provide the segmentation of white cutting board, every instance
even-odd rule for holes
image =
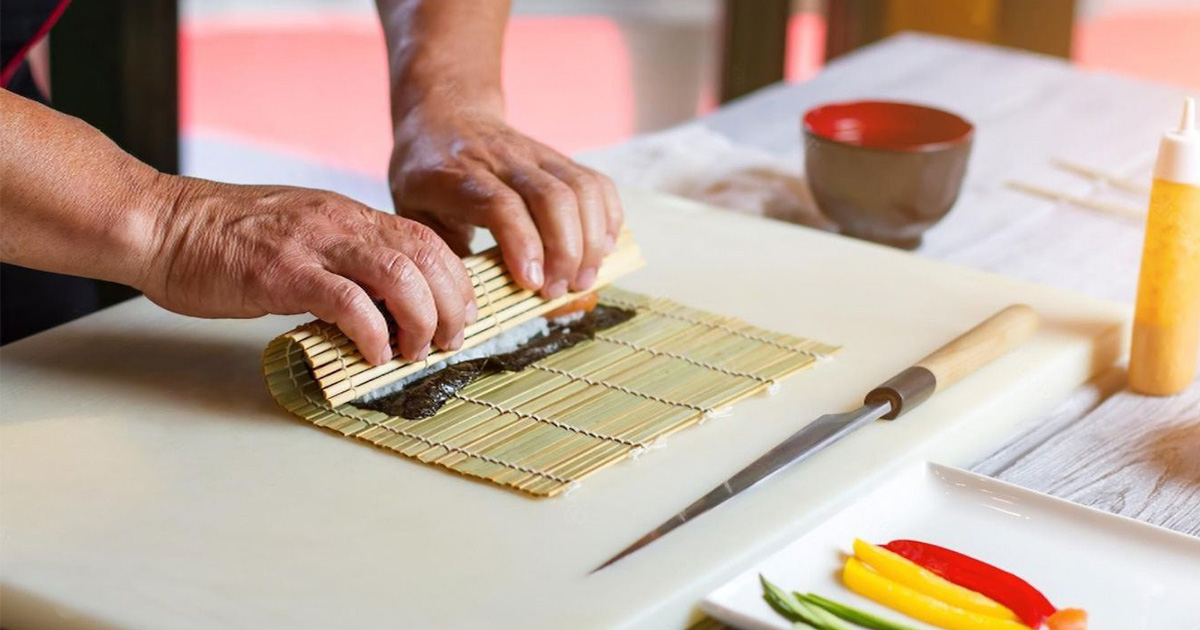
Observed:
[[[833,362],[785,380],[777,394],[743,401],[730,416],[681,432],[664,448],[597,474],[565,498],[536,500],[401,458],[292,419],[274,406],[260,377],[259,355],[268,340],[304,318],[271,318],[254,321],[203,321],[172,315],[140,299],[0,350],[0,621],[8,628],[549,628],[680,628],[694,619],[702,596],[906,463],[927,458],[962,465],[993,448],[1021,422],[1031,420],[1116,357],[1123,345],[1125,308],[943,264],[803,228],[705,208],[684,200],[627,191],[624,202],[649,264],[619,285],[845,347]],[[1016,300],[1033,304],[1046,322],[1034,340],[896,422],[868,426],[822,454],[594,576],[587,571],[816,416],[856,406],[865,391],[998,309]]]

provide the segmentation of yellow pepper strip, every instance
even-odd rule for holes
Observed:
[[[913,590],[942,601],[954,607],[1002,619],[1017,621],[1018,617],[1009,609],[1001,604],[979,593],[953,583],[909,560],[887,549],[871,544],[856,538],[853,544],[854,555],[881,575]]]
[[[955,607],[882,576],[853,557],[849,557],[843,570],[843,579],[847,587],[856,593],[918,620],[949,630],[1030,630],[1027,626],[1015,621],[1000,619]]]

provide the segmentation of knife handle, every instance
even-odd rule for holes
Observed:
[[[894,419],[919,405],[933,394],[947,388],[1031,337],[1038,327],[1038,315],[1031,307],[1022,304],[1008,306],[898,374],[868,393],[865,399],[865,404],[890,403],[892,408],[882,419]]]

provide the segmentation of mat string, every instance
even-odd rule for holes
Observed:
[[[721,323],[708,321],[661,309],[650,302],[643,304],[637,304],[633,302],[606,296],[605,301],[614,305],[635,310],[641,309],[649,311],[661,316],[689,323],[723,331],[729,334],[775,347],[784,350],[799,353],[820,360],[830,359],[830,355],[786,344],[764,337],[733,328]]]
[[[642,448],[634,449],[630,454],[631,459],[637,459],[646,453],[653,450],[660,450],[667,447],[667,436],[660,436],[651,441],[648,445]]]
[[[348,366],[346,362],[346,355],[341,352],[336,352],[337,359],[343,372],[348,370]],[[354,399],[358,399],[358,392],[352,379],[346,379],[349,383],[349,390]],[[288,360],[291,360],[290,355]],[[389,341],[389,348],[390,346],[390,339]]]
[[[651,394],[634,390],[625,386],[596,380],[561,369],[535,364],[530,367],[543,371],[563,376],[571,380],[593,386],[597,386],[615,390],[630,395],[672,406],[684,408],[703,413],[712,413],[713,409],[685,402],[671,400]]]
[[[730,376],[749,378],[768,385],[776,385],[775,379],[761,377],[756,374],[729,369],[700,361],[684,355],[642,346],[636,343],[597,333],[593,338],[603,341],[628,347],[637,351],[644,352],[657,356],[661,356],[671,358]]]
[[[472,279],[473,284],[477,283],[483,291],[489,318],[490,316],[494,319],[491,327],[503,331],[499,317],[496,315],[492,299],[491,292],[483,281],[479,277],[477,271],[468,266],[467,269]]]
[[[484,406],[503,414],[508,414],[542,423],[597,439],[614,442],[637,448],[645,448],[646,444],[628,440],[619,437],[602,434],[547,418],[534,413],[506,407],[495,403],[463,394],[459,391],[454,397],[469,403]]]

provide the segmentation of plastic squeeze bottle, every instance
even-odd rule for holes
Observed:
[[[1194,379],[1200,347],[1200,132],[1196,128],[1195,100],[1187,98],[1180,130],[1164,133],[1155,165],[1137,297],[1129,372],[1130,385],[1135,392],[1151,395],[1170,395],[1185,389]]]

